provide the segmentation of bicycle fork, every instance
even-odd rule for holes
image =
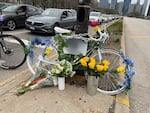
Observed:
[[[2,52],[1,54],[2,50],[3,50],[4,53],[5,49],[3,46],[1,42],[0,43],[1,46],[0,51],[0,68],[3,64],[4,63],[6,62],[3,60],[1,60],[2,54],[1,56]]]
[[[5,54],[10,55],[12,53],[12,49],[7,48],[4,42],[3,38],[1,39],[0,40],[0,44],[2,49]],[[1,52],[1,51],[0,50],[0,52]]]

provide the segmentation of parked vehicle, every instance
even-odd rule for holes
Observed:
[[[106,14],[102,14],[102,22],[106,23],[107,21],[108,23],[108,16]]]
[[[10,3],[0,2],[0,9],[3,9],[7,7],[8,6],[13,5]]]
[[[101,12],[92,12],[94,11],[90,12],[89,21],[89,22],[98,21],[99,24],[103,23],[102,22],[102,16]]]
[[[31,30],[31,32],[46,33],[55,33],[54,31],[54,27],[58,26],[61,27],[69,29],[74,29],[74,27],[76,23],[76,11],[72,9],[59,9],[53,8],[49,8],[47,9],[40,15],[32,16],[27,19],[25,24],[26,24],[27,29]]]
[[[31,5],[23,4],[19,4],[17,5],[11,5],[7,7],[2,10],[2,14],[0,16],[3,17],[4,21],[3,22],[3,28],[8,28],[10,30],[14,30],[16,27],[25,26],[25,21],[27,17],[40,14],[44,11],[40,9]]]

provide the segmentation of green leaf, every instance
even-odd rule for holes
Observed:
[[[26,47],[24,47],[23,50],[26,55],[28,55],[30,52],[28,48]]]
[[[30,87],[21,86],[19,89],[17,89],[16,95],[19,96],[30,90],[31,90]]]

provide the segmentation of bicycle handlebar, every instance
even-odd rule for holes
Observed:
[[[66,38],[67,39],[80,39],[84,41],[88,41],[86,42],[91,41],[102,41],[104,43],[107,38],[108,40],[108,36],[109,37],[107,33],[105,32],[104,31],[103,35],[101,31],[98,32],[100,32],[100,36],[98,36],[94,38],[92,37],[94,36],[90,36],[92,35],[88,33],[80,34],[73,34],[69,36],[68,35],[64,35],[59,33],[59,35]]]
[[[71,31],[63,28],[57,27],[54,28],[54,29],[56,33],[57,33],[61,36],[66,38],[67,39],[80,39],[86,41],[92,41],[90,40],[97,41],[102,41],[104,44],[105,41],[109,36],[107,32],[103,30],[98,30],[96,36],[95,34],[96,37],[91,36],[89,33],[77,34],[73,34],[69,36],[67,35],[63,35],[66,34],[71,33]]]

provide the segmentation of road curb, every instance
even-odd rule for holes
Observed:
[[[115,106],[114,113],[130,113],[130,104],[129,97],[128,93],[127,95],[123,93],[119,94],[118,94],[115,99]],[[124,29],[125,25],[123,20],[123,31],[121,39],[121,48],[124,52],[126,55],[125,41],[125,33]]]
[[[122,94],[120,94],[116,96],[115,103],[115,108],[114,113],[130,113],[130,106],[129,99],[128,95]]]

